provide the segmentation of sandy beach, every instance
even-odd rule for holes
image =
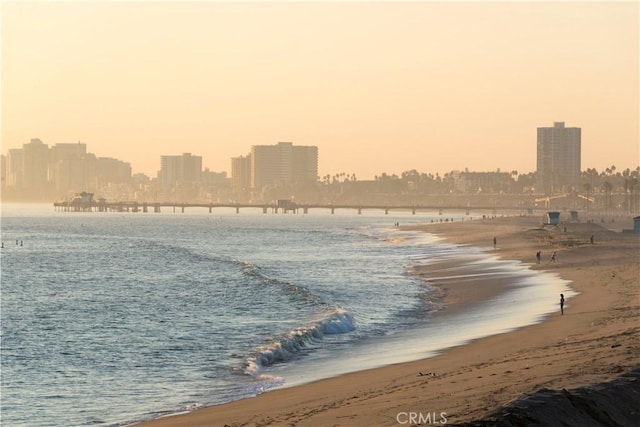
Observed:
[[[412,228],[434,233],[453,243],[482,247],[503,259],[519,260],[535,269],[551,271],[572,282],[571,287],[579,294],[566,302],[564,316],[559,310],[540,323],[511,332],[480,339],[427,359],[348,374],[299,386],[274,390],[252,398],[141,423],[145,426],[378,426],[411,425],[410,414],[421,414],[423,424],[456,424],[478,419],[529,393],[542,389],[571,389],[609,381],[639,365],[640,343],[640,236],[619,232],[633,227],[632,221],[567,223],[560,226],[541,226],[541,218],[529,216],[429,224]],[[450,282],[441,289],[448,310],[460,309],[467,299],[487,296],[472,295],[469,285],[456,285]],[[432,266],[426,266],[415,273],[427,276]],[[541,263],[537,265],[535,253],[542,251]],[[557,254],[555,262],[549,261],[554,250]]]

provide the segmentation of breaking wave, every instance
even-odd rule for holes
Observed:
[[[345,310],[341,308],[335,308],[332,312],[318,321],[306,326],[296,328],[278,337],[268,344],[257,349],[255,353],[247,358],[245,373],[254,376],[259,376],[264,368],[279,363],[285,362],[319,345],[325,335],[330,335],[347,333],[356,329],[355,322],[351,315]]]

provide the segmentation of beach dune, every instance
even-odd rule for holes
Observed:
[[[520,260],[533,268],[553,271],[569,282],[578,295],[568,300],[563,316],[559,310],[540,323],[507,333],[491,336],[451,349],[431,358],[348,374],[299,386],[274,390],[255,397],[182,414],[144,422],[143,426],[381,426],[445,424],[460,424],[497,414],[504,406],[539,390],[575,389],[609,381],[639,366],[640,342],[640,240],[637,235],[619,232],[627,223],[619,221],[612,230],[609,223],[571,223],[559,226],[542,226],[539,217],[500,218],[432,224],[410,228],[437,234],[453,243],[484,247],[504,259]],[[469,290],[449,283],[442,291],[447,310],[463,304]],[[428,276],[429,265],[415,273]],[[538,265],[535,255],[539,250],[544,255]],[[557,258],[552,263],[550,257],[555,250]]]

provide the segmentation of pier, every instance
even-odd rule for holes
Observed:
[[[414,215],[421,211],[437,211],[442,215],[444,208],[440,206],[414,205],[362,205],[340,204],[297,204],[292,202],[286,203],[279,202],[263,204],[241,203],[192,203],[158,202],[144,203],[136,202],[109,202],[102,200],[81,202],[73,201],[54,202],[55,211],[72,212],[119,212],[146,213],[151,212],[158,213],[168,210],[173,212],[184,213],[186,209],[200,208],[207,209],[209,213],[218,208],[234,208],[236,213],[240,213],[241,209],[260,209],[264,213],[301,213],[306,214],[312,209],[322,209],[329,210],[332,215],[338,210],[357,210],[359,215],[365,210],[379,210],[387,214],[391,211],[401,211],[410,212]],[[446,209],[450,211],[465,211],[468,216],[470,208],[466,206],[447,206]],[[481,211],[489,211],[495,213],[495,206],[474,206],[472,210]]]
[[[207,209],[210,214],[216,209],[221,208],[234,209],[238,215],[242,209],[254,209],[261,210],[263,214],[272,213],[280,213],[307,214],[311,210],[329,210],[332,215],[338,210],[356,210],[359,215],[366,210],[373,210],[382,211],[387,215],[392,211],[409,212],[414,215],[420,212],[438,212],[441,216],[445,211],[465,212],[466,216],[472,211],[495,215],[497,210],[514,213],[516,212],[532,214],[535,208],[526,208],[522,200],[510,200],[510,203],[498,203],[493,199],[471,201],[463,199],[452,200],[443,198],[427,201],[421,204],[395,203],[384,204],[380,203],[298,203],[290,199],[281,199],[266,203],[240,203],[232,201],[224,202],[195,203],[170,201],[160,202],[108,201],[104,198],[94,199],[92,193],[83,192],[70,199],[53,203],[55,211],[68,212],[105,212],[158,213],[163,212],[184,213],[188,209]]]

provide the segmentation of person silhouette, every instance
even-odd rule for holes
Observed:
[[[556,252],[554,251],[549,261],[549,263],[555,262],[556,260]]]
[[[560,301],[561,315],[563,315],[564,309],[564,300],[565,302],[564,295],[562,294],[560,294]]]

